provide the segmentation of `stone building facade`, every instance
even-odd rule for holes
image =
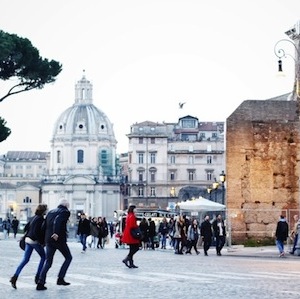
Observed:
[[[233,241],[240,239],[273,237],[276,225],[280,214],[284,214],[291,225],[292,215],[299,212],[299,180],[300,154],[299,117],[297,111],[297,101],[288,101],[288,94],[283,96],[267,100],[252,100],[244,101],[227,119],[226,141],[227,183],[227,216]]]

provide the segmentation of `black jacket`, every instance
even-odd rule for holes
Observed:
[[[287,239],[289,230],[287,222],[284,220],[282,220],[277,223],[276,231],[275,236],[276,234],[276,239],[282,241],[286,241]]]
[[[90,235],[90,222],[89,220],[85,218],[83,220],[82,217],[79,221],[78,225],[77,234],[79,235],[83,234],[81,235]]]
[[[209,220],[206,220],[202,222],[200,229],[200,233],[203,238],[207,239],[211,239],[212,237],[212,226]]]
[[[24,229],[26,232],[26,236],[33,240],[34,241],[38,241],[39,243],[43,245],[44,243],[45,236],[44,225],[44,216],[42,215],[35,215],[31,220],[26,226]]]
[[[65,243],[67,240],[67,223],[70,216],[70,212],[67,207],[63,206],[64,205],[60,205],[55,209],[49,211],[46,217],[45,224],[45,244],[56,242],[59,243]],[[58,235],[59,237],[57,241],[56,241],[52,238],[51,237],[54,233]]]

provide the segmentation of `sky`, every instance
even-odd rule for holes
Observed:
[[[161,122],[177,122],[179,118],[188,115],[195,116],[201,121],[225,121],[243,101],[251,99],[263,100],[291,92],[294,78],[294,60],[289,56],[283,60],[284,78],[277,75],[277,58],[274,52],[274,46],[279,40],[288,38],[284,33],[300,20],[300,0],[214,0],[210,1],[192,0],[58,0],[44,1],[42,6],[40,0],[1,0],[0,8],[3,13],[0,19],[0,30],[26,38],[38,49],[41,57],[61,62],[63,69],[56,81],[39,90],[30,91],[6,98],[0,105],[0,116],[5,119],[12,132],[8,139],[0,143],[0,155],[10,151],[49,151],[54,125],[61,113],[74,104],[76,82],[82,78],[84,69],[85,77],[93,83],[93,104],[106,114],[113,124],[118,153],[128,152],[128,134],[133,123],[146,121]],[[283,41],[278,44],[293,57],[295,49],[292,44]],[[0,81],[0,95],[5,94],[13,82]],[[178,102],[185,102],[183,109],[179,109]]]

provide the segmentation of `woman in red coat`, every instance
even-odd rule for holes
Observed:
[[[133,238],[130,232],[132,228],[136,228],[138,227],[136,218],[135,214],[135,210],[136,206],[134,205],[130,205],[127,212],[126,222],[125,227],[122,238],[122,243],[126,243],[129,247],[129,253],[126,258],[122,261],[128,268],[139,268],[133,264],[133,255],[139,250],[140,244],[140,240]]]

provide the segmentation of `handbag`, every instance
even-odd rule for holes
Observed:
[[[26,236],[24,234],[24,237],[23,235],[19,241],[19,247],[23,250],[25,250],[25,240]]]
[[[143,237],[142,232],[139,227],[135,228],[132,228],[130,231],[131,235],[134,239],[141,240]]]

